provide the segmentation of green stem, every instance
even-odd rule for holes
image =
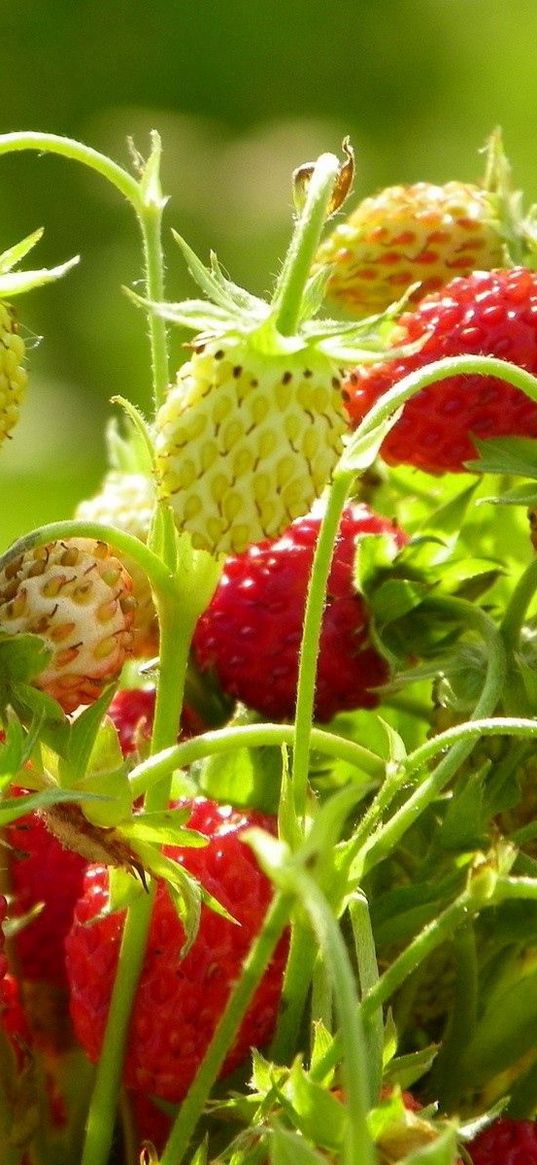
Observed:
[[[300,654],[295,722],[293,766],[293,783],[295,812],[299,818],[303,818],[306,812],[309,766],[318,654],[326,592],[336,537],[351,481],[353,475],[337,472],[327,495],[326,506],[319,532],[308,587]]]
[[[210,1092],[238,1031],[245,1013],[289,919],[292,899],[288,896],[277,893],[265,918],[263,926],[245,961],[240,979],[230,997],[188,1094],[182,1105],[160,1160],[160,1165],[180,1165],[188,1149],[191,1137],[202,1114]]]
[[[533,598],[537,589],[537,559],[534,559],[520,577],[505,609],[500,627],[507,649],[513,652],[517,649],[522,628],[529,604]]]
[[[322,951],[327,970],[332,980],[339,1021],[340,1038],[343,1057],[343,1079],[348,1117],[348,1127],[342,1160],[348,1165],[375,1165],[377,1158],[367,1119],[371,1102],[370,1087],[370,1068],[362,1018],[358,1004],[354,976],[346,947],[338,924],[326,899],[313,879],[301,870],[295,873],[298,896],[309,917],[310,923]]]
[[[296,331],[300,318],[304,289],[311,272],[312,265],[325,223],[330,202],[340,167],[337,156],[326,153],[318,158],[309,181],[305,202],[297,220],[291,243],[276,288],[272,303],[275,327],[284,336],[293,335]]]
[[[471,752],[474,745],[474,739],[465,738],[457,741],[431,774],[407,800],[385,825],[381,826],[373,838],[367,837],[360,826],[355,842],[356,851],[362,844],[368,870],[395,847],[405,832],[448,783]],[[505,676],[506,660],[502,639],[492,620],[480,609],[463,600],[453,599],[434,600],[436,612],[442,607],[447,613],[459,614],[469,627],[473,625],[487,645],[487,672],[480,698],[470,719],[475,720],[491,716],[500,700]],[[427,746],[436,743],[432,741],[422,745],[401,764],[401,788],[413,772],[422,767]]]
[[[177,601],[177,586],[170,572],[162,562],[141,540],[117,527],[97,522],[69,519],[44,525],[24,536],[11,545],[0,558],[0,570],[19,555],[27,553],[37,547],[56,540],[67,540],[73,538],[87,538],[105,542],[114,548],[120,554],[134,559],[147,576],[157,594]]]
[[[31,150],[41,153],[53,153],[82,164],[98,173],[118,189],[138,213],[141,205],[141,196],[139,183],[128,172],[101,153],[73,139],[54,134],[28,131],[0,134],[0,155],[16,152]]]
[[[157,883],[152,882],[147,893],[138,897],[128,909],[100,1059],[96,1073],[95,1086],[90,1105],[86,1140],[81,1165],[106,1165],[111,1146],[130,1017],[144,958]],[[152,748],[165,748],[176,739],[181,710],[190,643],[195,621],[194,611],[188,619],[188,607],[175,595],[171,601],[158,602],[160,638],[160,673],[153,729]],[[144,807],[150,812],[166,809],[169,803],[171,774],[167,778],[152,786],[146,796]]]
[[[164,270],[161,239],[162,214],[165,204],[158,182],[158,163],[160,155],[160,142],[156,134],[152,134],[152,153],[145,172],[140,182],[105,155],[73,139],[53,134],[28,131],[0,135],[0,155],[29,150],[55,154],[84,165],[102,176],[122,194],[134,209],[142,235],[145,271],[145,293],[148,300],[154,302],[164,299]],[[163,400],[168,382],[168,346],[165,322],[150,311],[148,318],[155,408]]]
[[[355,446],[359,447],[365,437],[377,427],[392,418],[394,424],[396,419],[394,415],[398,409],[419,391],[452,376],[459,375],[478,375],[494,377],[504,380],[523,391],[532,400],[537,402],[537,378],[530,373],[516,365],[495,357],[477,355],[448,357],[433,362],[405,376],[376,402],[366,415],[348,444],[342,462],[345,467],[352,465]]]
[[[107,1024],[89,1110],[81,1165],[106,1165],[112,1144],[118,1095],[120,1088],[125,1044],[132,1004],[143,963],[145,951],[144,935],[149,925],[153,905],[154,889],[150,888],[149,892],[141,896],[127,914],[122,939],[118,969],[110,1003]]]
[[[164,779],[175,770],[189,765],[208,756],[246,748],[276,747],[293,744],[295,735],[293,725],[264,723],[224,728],[208,732],[201,736],[181,743],[145,760],[133,769],[129,779],[134,799],[146,792],[150,786]],[[385,770],[385,761],[358,743],[314,727],[311,733],[311,746],[319,752],[345,761],[366,773],[376,782],[381,781]]]
[[[294,916],[290,944],[276,1031],[270,1050],[270,1058],[279,1063],[289,1063],[298,1050],[298,1043],[318,950],[311,941],[311,931],[300,916]]]
[[[368,902],[363,891],[357,891],[351,896],[348,907],[354,939],[361,995],[362,999],[378,984],[379,976],[375,945]],[[382,1009],[378,1007],[365,1027],[365,1034],[371,1091],[373,1102],[379,1096],[382,1079],[384,1036]]]
[[[372,988],[361,1004],[364,1020],[368,1019],[389,999],[405,980],[438,946],[452,936],[461,924],[466,924],[473,915],[477,914],[484,904],[474,897],[466,888],[448,907],[421,931],[387,969]]]

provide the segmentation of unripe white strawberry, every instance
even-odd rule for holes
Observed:
[[[142,473],[127,473],[120,470],[110,470],[106,475],[99,491],[94,497],[81,501],[76,510],[75,517],[82,520],[100,522],[116,527],[146,543],[154,511],[156,498],[154,482],[152,478]],[[128,556],[119,555],[132,579],[134,596],[136,603],[133,625],[133,637],[132,652],[137,658],[154,656],[158,651],[158,623],[150,585],[146,574],[134,559]]]
[[[181,367],[177,379],[157,417],[155,441],[160,494],[170,499],[178,527],[191,532],[194,546],[216,553],[240,552],[248,545],[279,534],[292,520],[304,514],[324,488],[342,450],[342,435],[347,427],[343,408],[338,363],[307,343],[291,354],[266,352],[256,345],[255,332],[252,336],[223,335],[198,344],[190,360]]]
[[[23,365],[25,353],[25,345],[18,331],[16,320],[11,305],[0,301],[0,443],[6,438],[18,420],[20,407],[27,384],[27,374]]]
[[[66,713],[73,712],[79,705],[92,703],[106,684],[117,677],[131,648],[135,600],[132,595],[132,581],[124,566],[114,555],[106,543],[88,539],[57,540],[32,549],[8,559],[0,573],[0,630],[7,634],[30,633],[40,636],[53,652],[45,670],[34,680],[35,684],[59,702]]]

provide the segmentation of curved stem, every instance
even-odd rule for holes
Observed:
[[[105,155],[73,139],[54,134],[26,131],[0,135],[0,155],[31,150],[59,155],[66,159],[78,162],[102,176],[122,194],[134,209],[142,235],[145,273],[145,291],[148,301],[157,302],[164,298],[164,269],[161,239],[162,214],[166,201],[161,194],[158,176],[158,165],[160,158],[160,143],[157,133],[152,133],[152,153],[140,181]],[[148,315],[148,326],[151,354],[154,404],[156,409],[164,398],[169,380],[167,331],[165,321],[151,311]]]
[[[264,723],[224,728],[208,732],[201,736],[185,741],[142,762],[131,771],[130,780],[133,797],[137,797],[146,792],[151,785],[162,780],[175,770],[189,765],[208,756],[244,748],[260,748],[270,746],[293,745],[295,728],[291,725]],[[378,781],[382,779],[385,769],[384,761],[362,745],[314,727],[311,733],[311,746],[322,753],[348,762]]]
[[[327,585],[338,528],[352,478],[350,474],[337,473],[328,492],[326,506],[319,532],[308,587],[300,654],[295,722],[293,770],[293,790],[295,810],[298,817],[303,817],[306,809],[309,763],[317,667],[322,621]]]
[[[311,272],[312,264],[326,219],[328,209],[339,170],[339,162],[336,156],[326,153],[318,158],[309,181],[306,199],[297,221],[289,249],[274,294],[272,304],[276,329],[284,336],[291,335],[295,332],[299,323],[304,289]]]
[[[0,134],[0,155],[31,150],[43,153],[53,153],[82,164],[98,173],[113,185],[132,205],[138,214],[141,207],[141,193],[138,181],[122,168],[105,155],[73,139],[56,134],[28,131]]]
[[[475,739],[459,739],[432,773],[415,791],[385,825],[380,827],[374,837],[370,836],[371,822],[367,822],[367,833],[364,827],[365,821],[359,826],[353,847],[355,854],[362,848],[368,870],[391,851],[409,827],[446,785],[472,750]],[[481,695],[471,720],[478,720],[492,715],[500,699],[506,670],[506,658],[502,639],[492,620],[480,609],[463,600],[453,599],[434,600],[434,605],[438,612],[439,606],[447,612],[460,613],[468,625],[473,625],[486,643],[488,651],[487,672]],[[425,748],[435,742],[430,740],[402,763],[400,770],[402,787],[410,774],[421,766]],[[419,759],[416,765],[416,753]]]
[[[376,402],[363,419],[349,443],[342,459],[342,466],[352,465],[354,445],[359,446],[365,436],[372,432],[375,428],[392,418],[395,424],[394,413],[419,391],[452,376],[459,375],[478,375],[494,377],[504,380],[523,391],[531,399],[537,402],[537,378],[519,366],[495,357],[477,355],[447,357],[431,363],[405,376]]]
[[[17,556],[53,541],[74,538],[86,538],[104,542],[112,546],[118,553],[134,559],[148,577],[157,595],[177,598],[177,587],[172,575],[159,558],[139,539],[115,526],[77,519],[67,519],[42,526],[13,543],[0,558],[0,571]]]

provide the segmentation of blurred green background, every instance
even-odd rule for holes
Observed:
[[[194,292],[168,228],[175,226],[205,258],[213,247],[234,279],[261,293],[269,290],[291,230],[291,169],[325,150],[338,151],[344,134],[350,134],[359,158],[354,199],[395,181],[478,179],[484,164],[478,153],[492,127],[501,123],[516,182],[530,201],[537,198],[537,171],[534,136],[537,119],[537,7],[526,0],[334,0],[316,4],[300,0],[41,0],[0,1],[2,44],[0,83],[0,132],[34,129],[75,136],[128,166],[127,136],[145,153],[151,127],[159,129],[164,143],[163,186],[170,199],[166,220],[169,298],[180,298]],[[122,393],[146,408],[150,398],[149,363],[143,316],[127,301],[120,286],[137,284],[141,270],[139,241],[132,211],[102,179],[72,162],[28,153],[0,159],[0,250],[42,224],[47,231],[31,265],[54,264],[79,251],[83,263],[60,284],[32,292],[17,308],[30,350],[30,385],[22,421],[0,455],[0,548],[41,522],[71,515],[75,502],[95,490],[105,467],[103,430],[112,394]],[[177,360],[185,334],[175,333]]]

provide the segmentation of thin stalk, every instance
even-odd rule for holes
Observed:
[[[313,260],[318,247],[340,166],[337,156],[327,153],[318,157],[309,182],[305,202],[297,220],[290,246],[276,288],[272,303],[276,329],[284,336],[293,335],[296,331],[300,318],[304,289],[311,272]]]
[[[377,1158],[375,1147],[369,1129],[367,1118],[371,1102],[370,1087],[370,1070],[363,1022],[358,1005],[353,971],[340,928],[326,899],[313,879],[301,870],[295,872],[297,891],[303,907],[308,914],[310,923],[322,951],[327,970],[332,980],[338,1017],[343,1063],[343,1080],[348,1118],[348,1126],[342,1158],[345,1165],[375,1165]]]
[[[246,748],[279,747],[283,745],[293,746],[295,734],[294,727],[290,725],[264,723],[230,727],[207,732],[201,736],[183,742],[143,761],[132,770],[130,782],[134,799],[146,792],[150,786],[164,779],[175,770],[189,765],[208,756]],[[385,762],[378,756],[358,743],[314,727],[311,733],[311,745],[316,751],[345,761],[366,773],[376,782],[381,782],[385,769]]]
[[[90,1105],[86,1138],[81,1165],[106,1165],[111,1146],[130,1017],[144,958],[157,884],[153,881],[145,894],[138,897],[127,911],[103,1044]],[[174,602],[159,603],[160,653],[160,676],[153,729],[152,748],[166,747],[177,736],[190,643],[195,620],[186,618],[176,594]],[[150,788],[143,806],[150,812],[166,809],[169,802],[171,775]]]
[[[312,942],[310,929],[301,918],[294,916],[292,928],[290,945],[276,1030],[270,1049],[270,1058],[279,1063],[288,1063],[297,1052],[300,1033],[318,951]]]
[[[295,810],[298,817],[303,819],[306,809],[309,766],[318,654],[326,591],[338,528],[352,478],[351,474],[338,472],[334,478],[327,495],[326,506],[319,532],[308,587],[299,664],[292,775]]]
[[[162,213],[165,205],[158,183],[158,162],[160,154],[160,143],[157,134],[152,135],[152,154],[148,164],[151,168],[151,181],[138,180],[105,155],[73,139],[54,134],[31,132],[0,134],[0,155],[29,150],[55,154],[84,165],[99,174],[118,190],[134,209],[142,236],[146,298],[152,302],[164,299],[164,269],[161,236]],[[166,324],[151,311],[148,315],[148,327],[151,355],[154,405],[156,409],[164,398],[168,382],[168,348]]]
[[[141,195],[139,182],[122,168],[105,155],[73,139],[53,134],[29,131],[0,134],[0,155],[31,150],[41,153],[53,153],[82,164],[98,173],[113,185],[131,204],[138,214],[141,206]]]
[[[505,609],[500,628],[505,644],[511,651],[515,651],[518,645],[522,628],[527,612],[528,607],[537,590],[537,559],[534,559],[525,570],[518,581]]]
[[[498,378],[504,380],[523,391],[530,399],[537,402],[537,378],[525,370],[514,364],[495,357],[494,356],[465,356],[445,357],[411,373],[403,378],[387,392],[372,406],[356,431],[354,438],[349,441],[344,460],[350,464],[352,460],[354,442],[358,443],[379,425],[393,417],[397,410],[419,391],[452,376],[459,375],[480,375]]]
[[[453,777],[474,746],[474,739],[460,739],[439,763],[434,771],[393,815],[387,823],[381,826],[373,838],[365,838],[360,830],[360,838],[355,840],[355,853],[362,841],[368,869],[384,858],[397,844],[406,831]],[[446,599],[435,601],[436,611],[440,609],[437,603],[447,612],[460,613],[465,619],[468,626],[474,626],[487,645],[488,654],[486,675],[481,695],[471,718],[477,720],[492,715],[501,697],[506,669],[506,658],[502,639],[493,622],[482,610],[463,600]],[[402,783],[422,765],[426,746],[422,745],[401,764]]]
[[[277,893],[266,915],[263,926],[245,961],[242,973],[221,1017],[213,1037],[187,1096],[181,1107],[160,1160],[160,1165],[180,1165],[188,1149],[191,1138],[228,1051],[236,1036],[245,1013],[278,942],[288,922],[292,901],[290,897]]]
[[[153,888],[136,901],[136,909],[128,910],[123,933],[117,974],[110,1002],[106,1029],[89,1110],[81,1165],[106,1165],[111,1148],[114,1129],[117,1100],[120,1089],[125,1045],[132,1004],[143,963],[145,951],[144,934],[149,925],[153,903]]]
[[[442,912],[418,934],[386,970],[366,996],[361,1006],[364,1020],[374,1015],[375,1011],[387,1001],[401,985],[438,946],[452,936],[462,923],[466,923],[482,908],[483,902],[466,889]]]
[[[151,551],[141,540],[117,527],[98,522],[84,521],[77,519],[69,519],[44,525],[24,536],[11,545],[0,558],[0,571],[4,568],[12,559],[37,547],[56,540],[67,540],[73,538],[86,538],[105,542],[114,548],[120,554],[133,558],[146,574],[156,592],[170,598],[177,595],[177,589],[171,573],[156,554]]]
[[[357,891],[351,896],[348,907],[353,933],[356,955],[361,998],[365,998],[380,980],[368,901],[362,891]],[[372,1100],[379,1096],[382,1079],[384,1035],[382,1010],[379,1006],[365,1026],[365,1034]]]

